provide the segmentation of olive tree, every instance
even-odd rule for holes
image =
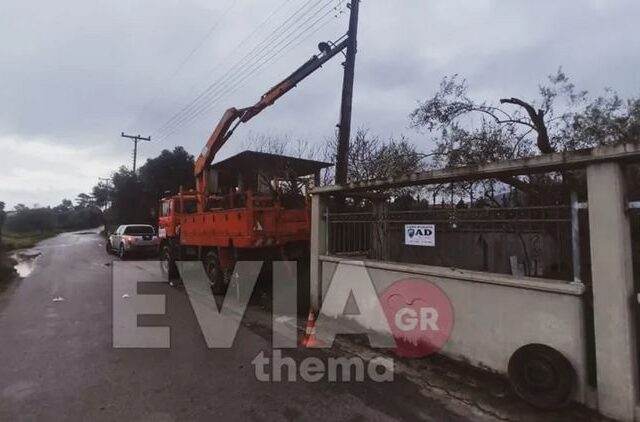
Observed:
[[[546,84],[540,86],[538,96],[527,100],[517,97],[503,98],[498,101],[477,101],[469,97],[467,83],[457,75],[443,78],[439,88],[435,95],[421,102],[410,116],[413,127],[426,131],[434,135],[436,145],[431,154],[434,166],[445,167],[478,164],[624,142],[637,142],[640,138],[640,98],[623,100],[614,91],[607,89],[602,95],[592,98],[587,91],[579,90],[560,68],[557,73],[548,77]],[[556,175],[500,178],[497,182],[506,184],[526,193],[534,200],[544,201],[554,197],[549,194],[551,187],[561,191],[570,183],[578,183],[573,174],[564,173]],[[495,181],[489,181],[492,188]]]

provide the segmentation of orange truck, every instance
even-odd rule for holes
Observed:
[[[177,278],[176,260],[199,260],[203,262],[215,293],[225,292],[236,261],[246,259],[296,259],[307,250],[310,237],[310,208],[307,194],[310,187],[318,183],[321,170],[331,164],[276,155],[247,151],[211,166],[216,154],[241,123],[246,123],[346,48],[349,41],[345,39],[337,44],[320,43],[321,54],[315,55],[288,77],[268,91],[255,105],[242,109],[231,108],[225,112],[195,164],[196,190],[181,191],[176,195],[161,200],[159,218],[159,232],[162,263],[170,282]]]

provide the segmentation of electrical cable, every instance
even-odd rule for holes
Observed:
[[[169,85],[182,70],[185,66],[211,36],[220,25],[224,19],[238,3],[239,0],[235,0],[222,14],[210,28],[207,32],[187,55],[166,80],[163,85]],[[159,92],[144,104],[138,118],[127,126],[130,127],[143,116],[152,104],[157,101],[160,96],[162,95],[160,89]]]
[[[216,98],[222,88],[235,82],[247,73],[247,69],[253,69],[258,61],[264,59],[270,53],[284,43],[289,43],[291,37],[299,37],[303,33],[296,33],[306,23],[321,12],[336,0],[331,0],[325,3],[308,18],[300,24],[287,31],[280,31],[284,26],[289,21],[302,13],[301,18],[312,12],[319,3],[313,5],[305,11],[304,10],[312,1],[308,1],[267,37],[220,78],[212,84],[194,100],[175,115],[156,132],[160,135],[173,131],[174,126],[181,126],[183,121],[190,119],[192,113],[196,113],[210,102],[212,98]],[[276,41],[280,40],[258,54],[251,55],[261,48],[262,45]],[[244,68],[239,72],[234,72],[235,70],[244,65]],[[309,29],[306,27],[303,32]]]
[[[248,66],[239,73],[220,81],[221,84],[226,83],[224,86],[217,86],[218,90],[213,91],[193,102],[192,107],[184,111],[180,117],[170,124],[164,126],[160,136],[165,138],[176,132],[175,131],[193,120],[204,112],[210,109],[213,104],[223,98],[227,95],[236,91],[243,86],[242,82],[270,63],[276,58],[278,54],[298,40],[306,34],[294,47],[295,48],[327,24],[329,22],[325,18],[331,14],[332,10],[337,10],[337,8],[333,7],[318,19],[306,27],[299,31],[302,27],[325,9],[333,0],[324,5],[304,21],[292,30],[288,32],[286,37],[272,47],[253,59],[253,63],[249,63]],[[277,51],[269,57],[268,54],[274,51]],[[283,37],[281,33],[278,38]],[[323,23],[318,26],[321,21]]]
[[[233,85],[229,87],[224,91],[202,107],[195,111],[182,122],[174,127],[163,135],[161,139],[166,139],[185,126],[212,108],[216,103],[241,89],[247,85],[247,79],[255,74],[265,66],[270,64],[277,58],[277,54],[270,56],[267,60],[260,64],[250,73],[245,75],[239,80],[235,81]],[[301,44],[325,26],[333,17],[316,28],[305,37],[298,42],[293,48],[294,48]],[[278,53],[286,48],[293,43],[297,39],[294,39],[281,48]],[[329,13],[322,17],[326,17]]]
[[[265,44],[273,39],[272,37],[292,19],[296,17],[302,10],[315,0],[308,0],[269,35],[265,38],[255,47],[243,57],[224,74],[208,87],[193,100],[174,115],[160,128],[156,132],[161,132],[171,125],[184,114],[189,112],[192,107],[220,84],[222,79],[232,75],[234,71],[244,65],[247,60],[252,61],[255,57],[255,53]],[[291,0],[285,0],[275,12],[270,15],[261,25],[235,47],[233,50],[238,51],[250,39],[259,31],[260,27],[265,25],[269,20],[273,16],[287,4]]]

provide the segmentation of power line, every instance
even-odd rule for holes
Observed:
[[[227,85],[211,95],[208,99],[193,110],[190,114],[186,115],[178,122],[164,133],[165,138],[171,135],[181,128],[185,126],[209,110],[222,99],[226,97],[247,85],[249,78],[266,66],[270,64],[278,58],[276,53],[262,61],[254,64],[247,70],[241,74]],[[277,52],[278,53],[285,49],[287,45],[289,45],[298,38],[291,40]],[[320,25],[317,30],[321,29],[324,25]]]
[[[165,139],[209,110],[218,102],[246,86],[248,82],[247,79],[255,74],[266,66],[272,64],[277,57],[277,54],[269,57],[261,63],[259,63],[251,69],[252,70],[233,82],[225,89],[219,93],[215,97],[203,104],[196,110],[163,135]],[[319,25],[318,27],[305,37],[292,48],[296,47],[325,26],[326,25]],[[297,39],[292,39],[285,46],[280,49],[277,53],[281,52],[283,50]],[[324,22],[325,24],[329,22]]]
[[[202,47],[220,25],[224,19],[238,3],[239,0],[235,0],[222,14],[210,28],[207,32],[197,43],[194,47],[180,63],[164,83],[164,85],[169,85],[182,70],[184,67]],[[139,115],[140,116],[144,115],[151,105],[158,100],[158,98],[162,95],[162,91],[158,89],[158,93],[145,103]]]
[[[246,37],[234,48],[234,52],[241,51],[242,47],[255,35],[266,25],[266,23],[292,0],[285,0],[274,12],[253,31]],[[271,34],[264,38],[262,42],[260,43],[252,50],[244,56],[245,58],[252,54],[263,44],[264,44],[279,27],[271,33]],[[309,0],[302,6],[304,7],[308,4],[314,0]],[[217,67],[212,67],[207,73],[214,71]],[[294,16],[299,11],[297,11],[291,16]],[[291,19],[290,15],[289,19]]]
[[[233,53],[226,58],[232,57],[234,53],[241,50],[244,44],[252,38],[256,34],[281,10],[289,3],[293,0],[286,0],[278,6],[267,18],[246,37],[241,41],[232,49]],[[210,73],[216,69],[216,67],[213,67],[206,72],[207,74]]]
[[[210,85],[199,95],[177,113],[158,130],[157,133],[163,133],[170,129],[174,124],[178,123],[182,120],[190,113],[205,103],[211,98],[216,95],[216,89],[220,89],[221,85],[239,77],[235,69],[245,68],[239,72],[244,72],[249,67],[275,49],[283,40],[278,41],[275,45],[272,44],[284,36],[282,35],[291,36],[293,31],[285,29],[286,24],[296,17],[302,18],[315,9],[321,2],[312,5],[313,0],[308,0],[265,38],[216,81]],[[331,0],[324,4],[321,8],[315,11],[316,14],[336,0]],[[261,47],[271,43],[271,46],[260,51]],[[299,29],[302,25],[294,26],[293,32]],[[247,40],[245,39],[241,44]]]
[[[171,129],[163,134],[161,138],[165,139],[174,134],[175,132],[191,122],[212,108],[217,102],[244,87],[248,78],[252,76],[264,67],[272,63],[279,53],[288,47],[300,37],[296,37],[279,49],[275,54],[253,67],[250,72],[236,80],[230,85],[216,96],[206,103],[202,104],[200,107]],[[297,43],[293,48],[295,48],[325,26],[331,19],[325,21]],[[308,27],[311,29],[320,21],[328,16],[332,12],[330,11]]]
[[[279,41],[257,55],[239,72],[221,79],[214,83],[214,89],[202,94],[192,102],[190,106],[182,110],[181,114],[173,122],[166,124],[160,132],[163,137],[171,136],[177,130],[211,108],[213,104],[241,87],[242,82],[275,59],[279,53],[307,34],[296,46],[305,40],[329,22],[325,18],[337,8],[332,7],[308,26],[303,27],[316,17],[330,5],[335,0],[331,0],[315,11],[303,21],[289,30],[276,36]],[[312,8],[302,15],[305,16],[314,9]],[[268,55],[275,51],[271,56]]]
[[[204,44],[214,32],[220,25],[223,21],[223,20],[231,11],[238,4],[238,0],[235,0],[231,6],[225,10],[225,11],[217,21],[208,31],[180,64],[174,73],[171,77],[172,78],[176,76],[195,54]]]
[[[230,77],[233,77],[235,71],[255,59],[256,55],[263,46],[270,42],[274,42],[274,34],[277,38],[282,34],[277,34],[289,21],[297,16],[310,4],[315,0],[308,0],[291,15],[279,26],[273,31],[234,65],[224,74],[218,79],[207,87],[204,91],[177,113],[156,132],[162,132],[179,120],[180,120],[194,108],[196,108],[198,103],[202,101],[206,101],[209,97],[212,91],[216,89]],[[243,40],[240,44],[244,44],[252,35]],[[252,34],[256,32],[255,30]]]
[[[271,64],[276,59],[278,59],[278,54],[286,49],[297,40],[300,40],[291,48],[295,48],[325,26],[328,20],[319,25],[314,29],[313,27],[317,25],[322,19],[329,15],[328,11],[326,14],[308,27],[307,30],[310,31],[304,38],[300,39],[300,36],[290,39],[287,43],[283,45],[272,55],[261,62],[255,63],[252,67],[247,70],[215,97],[211,99],[208,103],[203,105],[201,112],[196,112],[194,118],[210,109],[215,103],[242,88],[246,85],[245,81],[266,66]],[[303,31],[303,33],[299,35],[305,35]]]

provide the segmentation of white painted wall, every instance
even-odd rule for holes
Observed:
[[[323,296],[332,282],[342,282],[333,277],[338,264],[343,265],[339,278],[346,278],[361,272],[364,265],[379,294],[396,281],[408,278],[423,278],[441,288],[450,299],[454,310],[454,324],[450,339],[441,354],[501,373],[506,374],[509,358],[519,347],[532,343],[541,343],[552,347],[564,354],[576,370],[579,384],[574,399],[582,404],[587,402],[585,318],[583,308],[584,287],[571,285],[563,281],[544,280],[498,274],[476,272],[420,265],[412,265],[372,261],[351,261],[333,257],[321,256],[322,265],[321,278]]]

